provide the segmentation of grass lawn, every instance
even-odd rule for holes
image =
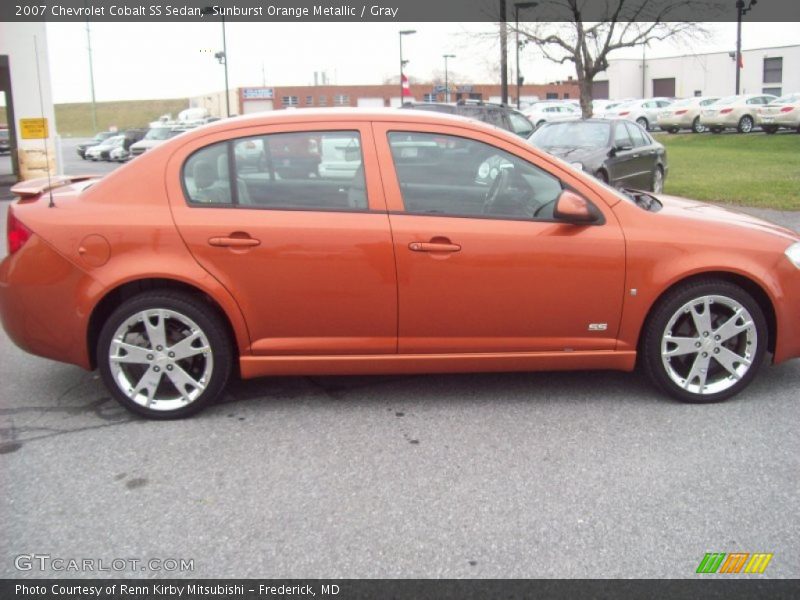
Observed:
[[[667,149],[669,168],[664,193],[719,203],[789,210],[800,210],[800,135],[795,133],[763,134],[727,134],[715,135],[708,133],[699,135],[691,134],[679,135],[659,134],[655,136]]]

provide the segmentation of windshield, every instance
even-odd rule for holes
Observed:
[[[150,140],[165,140],[169,138],[172,130],[170,127],[159,127],[155,128],[151,128],[147,133],[143,139]]]
[[[552,123],[539,128],[529,139],[535,145],[545,149],[561,147],[603,148],[607,146],[610,135],[610,124],[606,122],[592,122],[570,121],[561,123]]]

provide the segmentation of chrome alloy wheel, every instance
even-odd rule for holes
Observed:
[[[750,369],[758,349],[757,328],[749,311],[735,299],[719,295],[706,295],[691,300],[678,309],[668,322],[661,340],[661,359],[666,372],[670,379],[680,387],[693,394],[706,395],[722,392],[734,386]]]
[[[664,176],[663,172],[661,168],[657,166],[654,173],[653,182],[653,192],[657,194],[663,193],[664,183]]]
[[[173,411],[191,404],[203,393],[212,375],[214,364],[208,337],[194,321],[176,311],[165,309],[149,309],[135,313],[117,328],[112,338],[109,351],[109,366],[114,381],[121,391],[134,402],[149,409],[159,411]]]

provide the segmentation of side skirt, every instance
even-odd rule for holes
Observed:
[[[242,378],[251,378],[274,375],[344,375],[495,372],[574,370],[610,370],[633,371],[636,360],[636,351],[577,351],[571,352],[521,353],[428,354],[382,355],[283,356],[241,356],[240,361]]]

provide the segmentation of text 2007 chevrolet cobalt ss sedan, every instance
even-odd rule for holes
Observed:
[[[182,134],[102,179],[72,178],[16,185],[19,200],[8,209],[8,255],[0,265],[0,317],[9,336],[26,351],[91,369],[97,367],[110,391],[125,407],[152,418],[188,416],[220,396],[232,371],[243,376],[586,369],[632,370],[637,360],[659,388],[686,402],[719,401],[744,389],[769,351],[776,363],[800,355],[800,244],[796,233],[759,220],[693,201],[617,191],[539,151],[514,135],[475,121],[419,111],[306,110],[226,120]]]

